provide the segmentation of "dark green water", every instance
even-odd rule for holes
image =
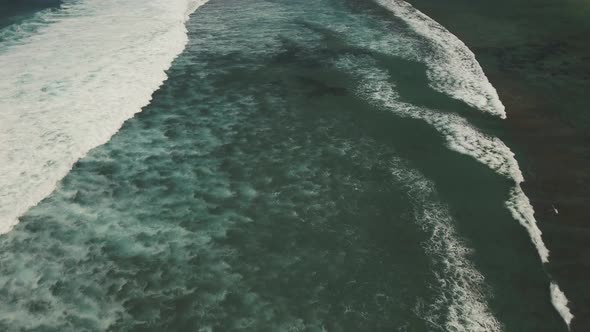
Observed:
[[[18,24],[19,22],[32,16],[37,12],[41,10],[55,8],[59,6],[60,0],[0,0],[0,29],[14,24]]]
[[[318,1],[212,0],[194,13],[188,24],[190,43],[168,71],[169,78],[154,95],[151,104],[129,121],[106,145],[96,148],[78,162],[50,196],[28,212],[11,232],[0,237],[0,328],[9,331],[549,331],[568,330],[550,302],[548,279],[528,234],[505,206],[514,182],[471,157],[448,148],[455,119],[461,115],[489,136],[503,133],[500,121],[429,87],[427,68],[431,45],[390,12],[369,1],[322,0]],[[401,111],[406,104],[423,110],[418,117]],[[383,96],[399,100],[391,106]]]
[[[590,143],[589,136],[590,112],[587,106],[590,87],[590,44],[587,39],[590,32],[590,3],[586,1],[508,1],[478,2],[459,0],[446,1],[412,0],[412,4],[435,19],[457,35],[474,51],[507,108],[508,117],[506,125],[511,128],[503,139],[511,141],[510,146],[516,152],[526,179],[525,186],[537,213],[537,219],[551,253],[550,270],[572,302],[571,308],[576,317],[572,324],[572,331],[590,331],[590,290],[587,286],[590,270],[587,263],[590,257],[588,223],[590,212],[587,207],[590,196]],[[559,209],[559,215],[553,213],[552,205]]]

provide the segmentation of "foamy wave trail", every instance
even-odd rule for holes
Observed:
[[[472,157],[496,172],[503,175],[515,183],[510,193],[510,197],[506,204],[512,215],[527,231],[543,263],[549,263],[549,252],[542,239],[542,233],[538,226],[534,216],[534,209],[521,187],[524,179],[513,153],[500,139],[483,133],[473,126],[465,119],[455,114],[439,112],[402,102],[396,90],[387,73],[379,69],[367,59],[356,59],[350,56],[337,61],[336,66],[356,75],[359,81],[358,94],[377,107],[394,113],[399,116],[421,120],[428,123],[444,136],[450,149]],[[560,290],[554,281],[551,286],[552,292],[553,304],[569,327],[573,316],[567,306],[567,300],[562,291],[557,292],[552,289]]]
[[[567,299],[563,291],[561,291],[556,283],[552,282],[550,285],[551,300],[553,305],[569,327],[572,319],[575,317],[571,313],[567,305],[569,301]]]
[[[0,44],[0,141],[0,233],[6,233],[17,223],[19,217],[53,191],[58,181],[66,175],[76,161],[91,149],[108,141],[124,122],[149,103],[152,94],[166,79],[165,70],[169,68],[173,60],[184,48],[188,40],[185,24],[189,14],[208,0],[71,0],[64,3],[61,10],[42,13],[45,26],[11,28],[12,33],[22,31],[23,35],[14,34],[13,38]]]
[[[474,107],[502,118],[506,118],[505,108],[500,99],[495,88],[491,85],[472,51],[458,38],[441,25],[409,4],[401,0],[376,0],[378,4],[392,12],[396,16],[400,18],[412,29],[427,40],[433,49],[427,60],[428,71],[431,87],[438,91],[445,93]]]
[[[416,170],[406,167],[402,161],[394,160],[391,171],[400,183],[404,184],[412,201],[415,218],[423,230],[430,234],[429,239],[426,244],[426,250],[433,259],[433,263],[436,267],[439,293],[435,302],[428,311],[423,315],[428,322],[435,326],[443,325],[446,331],[467,332],[497,332],[502,331],[502,326],[490,311],[483,291],[485,287],[484,278],[469,260],[470,249],[460,240],[453,226],[453,220],[446,206],[439,202],[434,184]]]

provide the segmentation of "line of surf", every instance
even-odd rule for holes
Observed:
[[[427,57],[428,73],[431,86],[436,90],[447,94],[483,111],[506,118],[505,107],[501,102],[495,89],[488,80],[473,53],[462,41],[441,25],[403,0],[376,0],[377,3],[404,21],[407,25],[431,44],[434,52]],[[510,198],[506,204],[515,219],[526,228],[536,248],[543,263],[549,263],[549,252],[544,243],[534,215],[534,210],[521,186],[524,179],[512,152],[501,140],[480,133],[462,118],[449,116],[443,121],[447,124],[441,125],[440,120],[432,120],[432,116],[427,116],[432,124],[447,136],[450,148],[473,157],[493,169],[515,181],[515,185],[510,194]],[[569,327],[573,317],[567,305],[569,301],[553,280],[549,288],[553,305]],[[476,142],[483,146],[472,145]]]
[[[434,184],[420,173],[414,169],[405,166],[403,161],[394,160],[391,171],[398,181],[404,185],[412,202],[415,218],[423,230],[430,235],[425,244],[425,249],[432,259],[439,291],[436,300],[422,316],[431,324],[436,327],[442,327],[442,330],[462,332],[497,332],[502,331],[501,323],[495,318],[488,306],[485,296],[482,291],[485,287],[484,278],[469,260],[470,249],[459,238],[453,225],[453,220],[446,206],[440,202]]]
[[[32,35],[27,27],[18,28],[11,31],[23,30],[24,37],[15,35],[13,40],[7,40],[0,44],[0,154],[0,234],[8,232],[18,222],[18,218],[52,192],[58,183],[69,171],[75,162],[93,148],[105,143],[118,131],[122,124],[150,102],[152,93],[167,79],[165,71],[170,67],[175,57],[182,52],[188,40],[185,24],[190,14],[208,0],[130,0],[126,1],[108,0],[72,0],[63,2],[61,10],[43,13],[44,26],[35,28]]]
[[[542,233],[535,220],[533,207],[521,188],[521,184],[524,179],[513,153],[499,138],[484,134],[463,118],[455,114],[440,112],[420,107],[400,101],[400,97],[386,72],[375,68],[376,64],[367,59],[363,59],[364,64],[359,66],[359,59],[349,58],[340,59],[335,65],[347,72],[357,76],[359,83],[357,93],[377,107],[394,113],[399,116],[421,120],[428,123],[444,136],[450,149],[472,157],[496,172],[514,181],[514,186],[511,190],[509,200],[505,203],[512,215],[527,231],[543,263],[549,263],[549,252],[542,239]],[[559,289],[556,283],[552,282],[551,291],[553,304],[569,327],[572,317],[567,306],[567,300],[564,294]]]
[[[428,41],[433,51],[428,57],[427,65],[429,69],[427,73],[430,80],[431,87],[438,91],[445,93],[456,99],[461,100],[471,106],[502,118],[506,118],[505,108],[500,99],[495,88],[490,83],[484,73],[473,52],[458,38],[441,25],[409,4],[401,0],[375,0],[378,4],[390,11],[397,17],[402,19],[410,28]]]

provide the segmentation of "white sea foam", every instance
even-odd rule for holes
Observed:
[[[386,72],[376,69],[374,63],[364,58],[365,65],[359,65],[357,60],[350,58],[339,60],[336,65],[356,75],[360,81],[358,93],[377,107],[393,112],[400,116],[422,120],[428,123],[444,136],[450,149],[472,157],[498,173],[514,181],[514,186],[511,191],[506,205],[515,219],[526,229],[543,263],[549,263],[549,252],[542,239],[542,233],[537,224],[534,215],[534,210],[529,200],[521,188],[521,184],[524,179],[513,153],[500,139],[485,134],[474,127],[466,120],[458,115],[439,112],[402,102]],[[568,325],[573,317],[567,308],[567,300],[564,294],[560,292],[560,300],[556,301],[553,295],[553,304]]]
[[[147,1],[81,0],[66,1],[60,11],[43,13],[46,25],[36,29],[34,34],[0,44],[0,155],[0,233],[8,232],[17,222],[21,215],[53,191],[58,181],[66,175],[76,161],[91,149],[108,141],[124,122],[150,102],[151,95],[166,78],[165,70],[170,67],[173,60],[184,48],[188,40],[185,23],[189,15],[207,0],[153,0]]]
[[[558,312],[564,320],[568,326],[569,329],[570,323],[574,316],[570,311],[567,305],[569,301],[567,299],[565,295],[558,286],[555,282],[552,282],[550,286],[551,299],[552,303]]]
[[[538,252],[541,259],[544,263],[548,262],[549,252],[542,240],[541,231],[537,226],[532,205],[522,190],[520,185],[524,179],[513,153],[500,139],[485,134],[474,127],[466,120],[458,115],[443,113],[419,107],[407,103],[401,102],[393,84],[388,82],[387,73],[378,71],[372,71],[365,74],[365,78],[361,84],[360,92],[378,106],[394,112],[402,116],[423,120],[433,126],[446,138],[449,148],[460,153],[470,156],[497,172],[513,180],[515,184],[509,200],[506,204],[513,215],[527,230]]]
[[[438,283],[437,287],[440,291],[430,311],[425,313],[425,319],[435,326],[444,325],[444,330],[462,332],[487,332],[502,331],[502,326],[490,311],[483,291],[485,287],[484,278],[469,260],[470,249],[459,239],[453,226],[453,221],[448,210],[443,204],[439,203],[434,185],[416,170],[405,167],[401,161],[394,161],[391,171],[398,180],[405,185],[408,193],[412,200],[415,218],[425,232],[429,232],[430,236],[425,248],[433,259]]]
[[[375,0],[382,6],[404,21],[416,32],[427,39],[435,51],[427,58],[429,69],[428,74],[432,87],[481,110],[506,118],[505,107],[501,102],[495,88],[491,85],[473,53],[462,41],[441,25],[403,0]],[[515,181],[515,185],[506,204],[515,219],[519,221],[527,230],[543,263],[549,263],[549,251],[543,242],[541,230],[537,226],[532,205],[520,186],[524,180],[513,154],[500,140],[494,137],[486,137],[471,128],[464,119],[451,121],[451,131],[436,127],[447,136],[449,147],[456,151],[469,155],[502,174],[507,175]],[[552,282],[551,289],[553,304],[568,326],[573,317],[567,306],[568,301],[564,293],[560,291],[556,283]],[[466,133],[462,138],[453,133]],[[505,165],[500,164],[503,158]]]
[[[521,223],[521,225],[525,227],[529,233],[530,237],[536,248],[543,263],[549,263],[549,251],[546,247],[542,239],[542,233],[536,224],[536,221],[534,215],[534,210],[528,198],[523,191],[519,183],[510,191],[510,197],[506,204],[515,219]]]
[[[427,40],[433,49],[432,53],[427,56],[428,75],[431,82],[431,86],[438,91],[445,93],[483,111],[496,115],[502,118],[506,118],[505,107],[501,102],[495,88],[491,85],[471,50],[458,38],[441,25],[406,2],[399,0],[375,0],[382,6],[390,11],[396,16],[400,18],[412,29]]]

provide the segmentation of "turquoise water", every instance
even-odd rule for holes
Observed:
[[[476,149],[460,153],[452,145],[459,136],[477,146],[465,124],[489,137],[503,133],[501,120],[432,87],[428,70],[437,56],[435,47],[400,18],[373,2],[334,0],[308,1],[212,0],[198,9],[187,22],[189,44],[168,70],[168,79],[154,94],[151,103],[129,121],[107,142],[79,160],[48,197],[21,217],[16,227],[0,237],[0,328],[9,331],[564,331],[568,330],[550,301],[549,280],[531,238],[506,206],[514,181],[494,162],[495,145],[485,145],[489,158]]]

